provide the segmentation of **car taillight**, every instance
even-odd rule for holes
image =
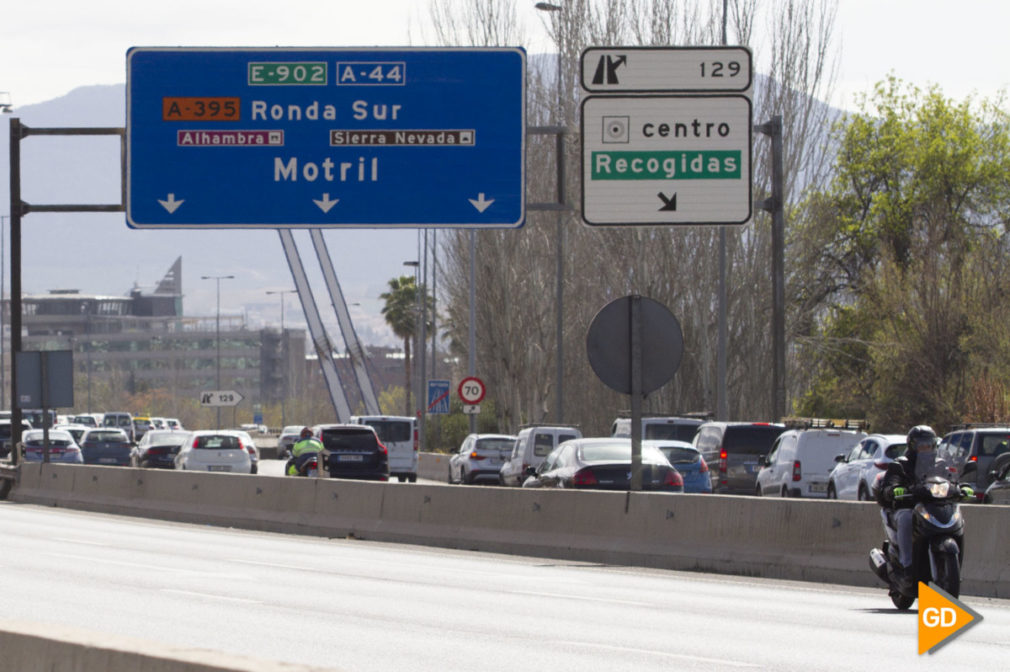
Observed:
[[[710,471],[706,462],[703,458],[699,457],[700,467],[699,469],[700,473],[707,473]]]
[[[802,477],[801,466],[801,462],[797,460],[798,461],[794,461],[792,471],[792,479],[795,483],[795,481],[800,481]]]
[[[721,448],[719,456],[719,463],[720,485],[728,485],[728,467],[727,463],[728,459],[728,454],[726,448]]]
[[[379,449],[382,453],[388,457],[388,451],[385,445],[381,442],[377,442]]]
[[[597,485],[598,481],[595,476],[591,468],[587,467],[579,470],[573,475],[572,480],[574,486],[590,486]]]
[[[978,459],[977,456],[972,456],[967,460],[970,462],[977,462]]]
[[[413,431],[413,449],[416,453],[419,449],[419,444],[418,431],[416,427]]]
[[[683,479],[680,473],[674,469],[672,469],[666,473],[663,483],[664,487],[683,487],[684,484]]]
[[[169,448],[160,446],[156,446],[149,448],[145,451],[147,455],[164,455],[168,454]]]
[[[194,438],[192,446],[192,449],[197,449],[199,446],[199,438]]]
[[[476,451],[472,451],[469,455],[469,458],[475,460],[483,460],[487,458],[485,456],[480,454]]]

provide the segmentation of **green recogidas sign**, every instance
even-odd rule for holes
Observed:
[[[672,151],[592,151],[590,180],[681,180],[714,179],[737,180],[741,179],[742,152],[735,150],[686,151],[681,150]]]

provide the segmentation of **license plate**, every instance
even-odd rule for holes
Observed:
[[[224,465],[208,465],[208,471],[221,472],[230,472],[232,467]]]
[[[818,493],[822,493],[827,491],[827,485],[820,483],[814,483],[809,486],[810,492]]]
[[[116,463],[116,460],[113,458],[100,458],[98,461],[103,464],[111,464]]]
[[[364,458],[360,455],[337,455],[337,462],[363,462]]]

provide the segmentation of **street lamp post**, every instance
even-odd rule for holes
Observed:
[[[226,275],[224,276],[201,276],[202,280],[212,279],[216,281],[216,293],[217,297],[216,304],[216,382],[217,391],[221,391],[221,364],[220,341],[220,283],[222,279],[234,279],[234,275]],[[219,405],[217,408],[217,422],[216,429],[221,429],[221,409]]]
[[[557,240],[556,263],[556,303],[557,307],[556,326],[556,420],[559,424],[563,422],[564,404],[563,390],[564,368],[563,313],[563,243],[564,235],[562,210],[557,210],[556,215],[556,236]],[[563,61],[562,46],[559,38],[557,61],[557,96],[559,124],[563,127],[567,125],[564,103],[564,92],[562,87],[563,69]],[[545,2],[536,2],[535,9],[546,12],[561,12],[565,8],[556,4]],[[564,203],[566,199],[565,184],[559,179],[557,190],[559,202]],[[557,146],[563,150],[564,144],[559,141]],[[558,161],[563,160],[558,156]]]
[[[281,295],[281,301],[280,319],[281,339],[281,348],[284,364],[282,372],[283,378],[281,406],[282,416],[282,427],[286,427],[286,399],[289,393],[289,373],[288,368],[289,360],[287,342],[284,321],[284,295],[293,293],[297,293],[298,289],[284,290],[266,291],[266,295]]]

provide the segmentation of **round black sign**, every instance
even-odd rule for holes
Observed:
[[[602,308],[593,319],[587,334],[587,353],[591,366],[596,374],[608,387],[625,394],[632,394],[632,333],[636,326],[633,322],[633,302],[638,304],[637,326],[641,351],[641,394],[645,395],[659,388],[670,380],[679,367],[683,353],[683,334],[678,320],[664,305],[647,297],[627,296],[613,301]]]

